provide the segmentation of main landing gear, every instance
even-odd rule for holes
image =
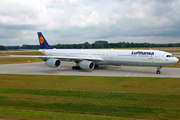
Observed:
[[[77,70],[82,69],[78,66],[72,66],[73,71],[74,70]],[[95,68],[98,68],[99,66],[100,65],[95,65]]]
[[[156,73],[159,74],[161,73],[160,69],[163,68],[161,66],[159,67],[157,67],[157,69]]]
[[[99,66],[100,65],[95,65],[95,68],[98,68]]]
[[[76,64],[76,66],[72,66],[73,71],[74,70],[78,70],[81,69],[79,65],[79,62],[78,61],[74,61]]]
[[[76,70],[81,69],[79,66],[72,66],[73,71],[75,68]]]

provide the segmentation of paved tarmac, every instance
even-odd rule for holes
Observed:
[[[50,68],[47,66],[46,66],[44,62],[33,63],[17,64],[6,64],[0,65],[0,74],[32,74],[59,75],[74,75],[93,76],[117,76],[136,77],[180,77],[180,68],[171,68],[165,67],[161,69],[161,74],[157,74],[155,73],[157,68],[155,67],[149,67],[125,66],[112,66],[108,65],[104,66],[99,66],[99,68],[92,70],[72,70],[72,66],[76,64],[72,62],[64,62],[63,60],[61,67],[57,68]]]

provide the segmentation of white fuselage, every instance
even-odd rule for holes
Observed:
[[[78,57],[83,59],[81,60],[88,58],[89,61],[93,61],[96,65],[106,65],[110,64],[115,65],[129,65],[148,66],[154,66],[158,67],[161,66],[165,66],[173,64],[177,62],[178,60],[177,58],[172,56],[172,54],[167,52],[156,50],[116,50],[110,49],[112,50],[100,49],[48,49],[44,50],[44,49],[39,50],[44,53],[47,56],[54,56],[73,57]],[[73,59],[59,59],[62,60],[72,60],[73,62]],[[98,58],[102,60],[92,60],[95,59]]]

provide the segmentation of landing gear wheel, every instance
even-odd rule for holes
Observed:
[[[162,72],[159,70],[157,70],[156,73],[159,74]]]
[[[73,71],[74,69],[78,70],[76,69],[82,69],[80,67],[76,66],[72,66]]]
[[[72,66],[73,71],[75,68],[75,66]]]
[[[78,66],[76,66],[77,71],[78,69],[82,69]]]
[[[98,68],[100,66],[96,65],[95,64],[95,68]]]

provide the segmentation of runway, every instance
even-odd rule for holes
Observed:
[[[39,62],[37,63],[33,63],[15,64],[6,64],[0,65],[0,74],[29,74],[48,75],[73,75],[92,76],[116,76],[135,77],[180,77],[180,68],[171,68],[165,67],[161,69],[161,74],[157,74],[155,73],[157,68],[155,67],[146,67],[128,66],[113,66],[109,65],[103,66],[99,66],[99,68],[92,70],[72,70],[72,66],[76,64],[72,62],[62,62],[62,63],[61,67],[57,68],[50,68],[46,66],[44,62]]]

